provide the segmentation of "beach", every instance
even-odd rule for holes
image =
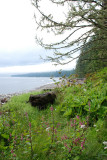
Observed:
[[[9,99],[13,96],[17,96],[21,94],[32,92],[39,92],[43,90],[46,91],[54,89],[59,86],[56,85],[58,84],[52,83],[51,84],[47,84],[39,87],[33,90],[31,90],[24,92],[17,93],[9,94],[1,94],[0,97],[0,103],[3,104],[7,102],[8,100],[9,102]]]

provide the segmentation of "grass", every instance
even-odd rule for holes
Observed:
[[[107,82],[106,84],[107,67],[101,71],[92,75],[87,77],[86,83],[84,85],[80,85],[64,86],[60,89],[56,90],[57,98],[55,102],[52,106],[48,104],[47,109],[40,111],[36,107],[32,107],[28,101],[31,93],[24,94],[17,96],[12,97],[11,100],[0,108],[0,160],[43,160],[41,159],[48,160],[102,160],[100,159],[106,160],[107,156],[107,150],[102,142],[107,141],[107,118],[106,120],[107,112]],[[40,93],[34,92],[31,94],[38,94]]]

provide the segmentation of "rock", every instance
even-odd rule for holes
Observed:
[[[76,78],[74,79],[68,79],[68,83],[77,85],[80,84],[84,84],[84,83],[86,79],[84,78]]]
[[[7,98],[2,98],[1,100],[1,104],[2,102],[3,104],[7,102],[8,101]]]
[[[13,95],[12,94],[8,94],[6,95],[0,95],[0,104],[2,105],[8,102]]]
[[[46,109],[47,104],[50,104],[48,103],[53,104],[54,103],[56,96],[54,92],[47,92],[47,93],[36,95],[31,95],[30,94],[29,101],[31,104],[31,105],[36,107],[40,109],[40,110],[45,109]]]

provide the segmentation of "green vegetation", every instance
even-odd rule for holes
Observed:
[[[107,97],[107,68],[105,68],[98,72],[91,75],[87,75],[85,83],[82,85],[68,84],[59,89],[56,89],[57,98],[53,106],[48,105],[46,110],[41,111],[34,107],[33,107],[27,102],[31,93],[24,94],[17,96],[12,97],[10,101],[6,104],[0,107],[0,160],[44,160],[94,160],[107,160]],[[32,94],[38,94],[37,92]]]
[[[74,68],[73,70],[64,70],[60,71],[46,72],[32,73],[22,74],[16,75],[12,75],[12,77],[61,77],[65,75],[66,77],[70,76],[70,75],[75,73],[75,72]]]
[[[85,45],[81,51],[79,58],[76,65],[76,72],[79,76],[80,77],[84,77],[87,73],[91,73],[99,70],[100,69],[104,69],[102,68],[107,67],[107,51],[102,48],[104,47],[101,47],[99,43],[100,43],[99,41],[95,41],[94,43],[91,41],[98,39],[96,38],[97,36],[98,35],[94,36],[93,36],[91,40],[90,38],[90,41]],[[102,46],[105,46],[103,45],[107,46],[107,41],[105,41],[105,44],[102,40]]]

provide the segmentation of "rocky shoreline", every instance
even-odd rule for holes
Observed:
[[[22,94],[32,92],[39,92],[43,90],[45,91],[49,91],[55,89],[57,87],[61,87],[61,85],[65,85],[69,83],[70,85],[73,84],[77,85],[78,84],[83,84],[85,80],[85,77],[84,79],[80,79],[68,80],[70,79],[59,82],[59,84],[53,83],[44,85],[40,87],[33,89],[35,90],[31,90],[24,92],[9,94],[7,94],[3,95],[5,94],[0,95],[0,104],[2,105],[7,102],[9,101],[12,96],[16,96]]]
[[[35,92],[33,91],[38,92],[39,92],[43,90],[45,91],[46,90],[51,90],[57,87],[58,86],[54,83],[49,84],[45,85],[44,85],[33,90],[31,90],[24,92],[17,93],[9,94],[1,94],[0,97],[0,104],[2,105],[9,101],[11,97],[20,95],[21,94],[22,94],[30,92]]]

